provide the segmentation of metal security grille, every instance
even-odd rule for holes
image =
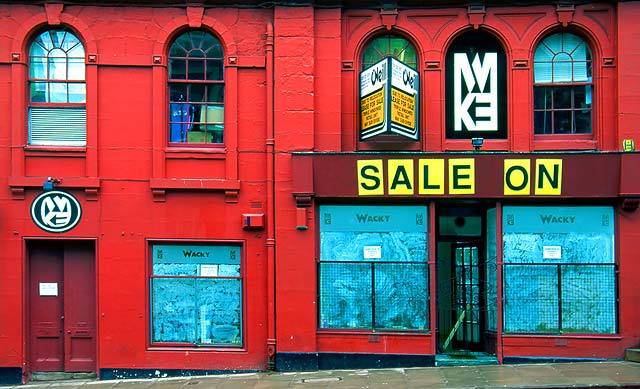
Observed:
[[[552,264],[528,263],[526,264],[505,264],[503,281],[504,285],[504,332],[571,333],[616,333],[616,266],[612,264]]]
[[[63,107],[57,108],[29,107],[29,144],[34,145],[58,145],[81,146],[86,145],[86,110],[84,107],[78,108]]]
[[[320,286],[320,328],[364,329],[377,330],[417,330],[421,331],[429,329],[429,277],[428,264],[423,262],[359,262],[323,261],[319,264]]]

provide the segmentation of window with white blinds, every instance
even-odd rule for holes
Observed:
[[[65,29],[46,30],[36,37],[30,46],[29,55],[29,99],[28,122],[29,126],[28,143],[32,145],[73,146],[86,146],[86,94],[85,71],[85,50],[79,39],[72,33]]]
[[[53,108],[37,107],[29,107],[29,144],[33,145],[86,146],[86,109],[83,107],[74,108],[68,107],[57,107]]]

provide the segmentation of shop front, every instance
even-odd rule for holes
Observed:
[[[316,349],[319,367],[350,367],[349,355],[357,366],[432,365],[474,360],[480,363],[501,363],[546,359],[580,360],[621,358],[629,340],[623,340],[633,318],[632,307],[622,298],[629,285],[628,276],[640,272],[628,253],[630,229],[625,220],[636,215],[635,187],[627,170],[635,156],[621,154],[557,153],[533,154],[489,153],[431,154],[422,153],[340,154],[301,153],[294,155],[294,198],[314,198],[312,208],[299,201],[298,210],[313,216],[316,242],[318,320]]]

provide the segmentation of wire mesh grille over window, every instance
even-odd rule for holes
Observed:
[[[224,56],[221,44],[218,39],[211,34],[201,30],[193,30],[178,36],[170,48],[169,55],[169,142],[175,144],[220,144],[224,142]]]
[[[591,51],[585,42],[578,36],[568,33],[557,33],[546,38],[537,46],[534,56],[534,124],[535,134],[592,134],[592,101],[593,91]]]
[[[83,45],[75,35],[65,29],[55,29],[46,31],[37,36],[30,47],[29,58],[29,144],[40,145],[81,146],[86,145],[86,112],[85,51]]]
[[[386,35],[376,38],[369,43],[368,43],[364,50],[362,60],[362,70],[367,69],[382,59],[389,56],[394,57],[408,66],[417,70],[417,56],[415,47],[407,40],[401,37],[390,35]]]

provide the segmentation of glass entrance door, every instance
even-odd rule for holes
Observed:
[[[490,208],[492,204],[474,203],[457,204],[453,203],[437,208],[436,271],[437,354],[464,355],[495,354],[497,312],[495,236],[495,208]]]
[[[453,341],[453,349],[480,350],[482,346],[481,335],[483,331],[482,292],[481,274],[482,274],[479,245],[475,243],[465,243],[457,242],[452,245],[454,262],[452,262],[454,278],[453,299],[453,315],[455,334]]]

